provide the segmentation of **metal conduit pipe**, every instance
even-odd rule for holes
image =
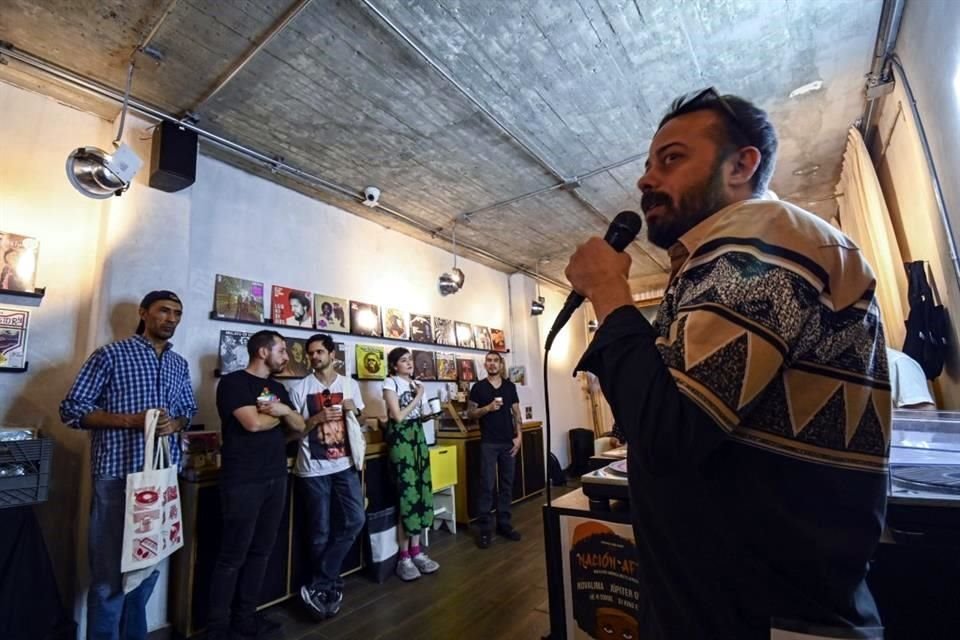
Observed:
[[[884,0],[870,70],[867,76],[867,86],[868,90],[882,83],[885,79],[887,61],[894,50],[899,32],[904,6],[904,0]],[[876,98],[868,98],[861,121],[860,130],[865,140],[865,144],[870,148],[871,127],[875,112]]]
[[[206,141],[237,155],[248,158],[327,192],[360,202],[366,199],[360,192],[327,180],[248,147],[208,131],[194,124],[131,97],[127,107],[154,120],[173,122],[195,133]],[[122,104],[124,99],[122,94],[93,80],[27,53],[15,47],[11,43],[0,41],[0,54],[94,95]],[[569,290],[569,285],[545,276],[536,274],[522,265],[518,265],[479,247],[460,242],[461,247],[476,255],[498,263],[562,290]],[[448,242],[452,241],[436,229],[391,207],[379,203],[377,209],[402,222]]]
[[[946,207],[943,191],[933,158],[926,132],[917,107],[917,103],[905,71],[898,56],[894,54],[889,59],[890,63],[896,70],[902,83],[910,105],[910,110],[917,128],[923,152],[931,178],[938,209],[941,221],[947,234],[947,245],[956,280],[960,285],[960,261],[958,257],[954,232]]]

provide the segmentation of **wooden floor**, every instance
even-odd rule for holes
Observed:
[[[429,554],[441,565],[440,572],[406,584],[394,576],[381,586],[360,575],[349,576],[346,580],[343,608],[337,616],[320,623],[312,621],[298,597],[270,609],[268,614],[284,623],[284,639],[293,640],[388,639],[427,640],[491,640],[496,639],[539,640],[549,633],[541,496],[514,506],[513,522],[524,538],[518,543],[495,538],[489,549],[481,550],[476,547],[472,531],[461,529],[455,536],[444,532],[432,533]]]

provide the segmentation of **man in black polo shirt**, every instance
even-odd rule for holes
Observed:
[[[220,483],[223,535],[218,558],[211,577],[208,638],[262,638],[270,631],[277,631],[280,625],[256,616],[255,612],[268,559],[278,532],[286,499],[287,466],[285,449],[288,433],[300,434],[305,430],[305,422],[294,407],[284,386],[270,376],[283,371],[289,359],[284,338],[276,331],[264,330],[252,335],[247,344],[250,360],[247,368],[224,376],[218,384],[216,402],[221,422],[222,446],[222,464]]]
[[[520,449],[521,439],[520,431],[522,423],[519,402],[515,385],[502,376],[504,365],[501,353],[491,351],[486,355],[484,365],[488,377],[475,384],[469,393],[468,417],[479,420],[481,428],[481,473],[478,505],[480,530],[477,544],[482,550],[489,547],[492,531],[490,513],[492,507],[495,481],[499,486],[497,505],[497,533],[510,540],[519,541],[521,536],[510,524],[512,493],[515,469],[515,457]]]

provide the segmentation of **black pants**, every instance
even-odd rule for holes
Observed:
[[[492,528],[490,514],[493,504],[495,485],[499,487],[497,498],[497,529],[510,529],[511,507],[516,458],[509,453],[513,447],[512,443],[495,443],[481,442],[481,473],[478,506],[479,517],[478,521],[480,533],[490,533]]]
[[[223,528],[221,547],[211,580],[208,623],[211,629],[225,629],[230,621],[230,604],[234,603],[233,618],[242,624],[252,619],[255,613],[268,560],[280,526],[286,499],[286,476],[250,483],[220,485]]]

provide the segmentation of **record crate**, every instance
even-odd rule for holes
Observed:
[[[19,467],[23,469],[23,475],[10,475],[0,476],[0,509],[4,508],[41,503],[47,500],[51,456],[53,447],[50,438],[38,438],[29,440],[9,441],[0,441],[0,469],[4,468],[11,469]]]

